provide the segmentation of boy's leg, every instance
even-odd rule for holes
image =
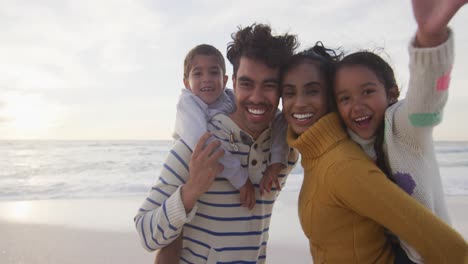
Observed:
[[[170,244],[163,248],[157,251],[155,259],[154,264],[177,264],[179,263],[180,255],[182,247],[182,233],[179,237]]]

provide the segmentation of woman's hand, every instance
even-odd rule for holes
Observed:
[[[434,47],[443,43],[448,37],[447,25],[456,13],[464,4],[468,3],[468,0],[412,0],[413,12],[418,26],[418,30],[416,36],[416,45],[420,47]]]

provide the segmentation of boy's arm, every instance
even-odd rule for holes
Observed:
[[[208,106],[200,99],[191,93],[190,91],[182,90],[182,93],[177,104],[177,108],[175,124],[175,134],[185,142],[190,148],[192,150],[194,149],[202,135],[207,132],[207,110]]]
[[[287,161],[287,166],[280,171],[278,175],[278,180],[281,187],[282,188],[283,188],[286,182],[287,177],[291,172],[297,164],[299,160],[299,152],[295,149],[291,148],[288,150]],[[279,194],[279,192],[276,193]]]
[[[203,134],[207,132],[207,122],[209,122],[208,107],[203,101],[188,91],[183,90],[181,95],[177,104],[177,111],[176,118],[175,133],[193,150]],[[248,177],[247,169],[242,167],[238,158],[231,154],[228,148],[226,148],[224,144],[225,155],[218,160],[224,166],[224,170],[221,172],[220,177],[226,178],[236,189],[240,189],[245,184]],[[225,98],[229,97],[229,101],[232,99],[226,93]],[[212,142],[215,138],[212,137],[208,142]],[[225,103],[228,105],[232,103]]]
[[[271,159],[270,164],[279,163],[283,164],[286,168],[288,160],[289,147],[286,141],[286,136],[288,125],[286,120],[283,115],[281,111],[277,111],[274,119],[272,125],[272,138],[271,155]]]
[[[231,119],[225,113],[217,115],[208,122],[208,129],[213,134],[212,138],[220,141],[221,145],[225,152],[224,156],[219,159],[219,162],[223,165],[224,169],[219,176],[226,179],[238,190],[245,185],[248,178],[248,164],[242,164],[241,160],[243,156],[248,155],[248,153],[238,148],[236,144],[240,139],[235,137],[233,131],[235,128]]]
[[[288,166],[288,159],[289,147],[286,141],[286,136],[288,125],[281,111],[277,111],[275,118],[272,124],[272,143],[270,152],[271,154],[271,158],[268,166],[260,183],[260,193],[262,196],[265,191],[270,192],[273,185],[279,190],[281,190],[281,187],[278,178],[280,172]]]
[[[239,158],[234,156],[229,150],[225,148],[225,155],[218,160],[223,165],[224,169],[219,176],[226,179],[238,190],[245,185],[248,178],[248,172],[247,168],[244,168],[241,163]]]

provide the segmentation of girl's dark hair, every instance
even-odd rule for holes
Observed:
[[[283,80],[286,73],[294,67],[303,63],[310,63],[316,66],[320,71],[325,82],[327,86],[328,104],[331,111],[335,110],[335,103],[333,99],[333,88],[332,90],[337,63],[343,54],[337,50],[326,48],[320,40],[314,46],[296,54],[291,57],[288,61],[281,69],[281,84]]]
[[[361,51],[346,56],[338,63],[337,70],[344,67],[351,66],[361,66],[365,67],[374,73],[379,81],[383,84],[388,96],[389,91],[391,88],[398,87],[393,70],[387,62],[379,56],[372,52],[366,51]],[[374,145],[374,149],[377,157],[376,164],[387,176],[390,180],[394,181],[392,177],[391,172],[386,160],[386,156],[383,150],[384,135],[385,127],[385,122],[383,119],[376,132],[376,137]]]

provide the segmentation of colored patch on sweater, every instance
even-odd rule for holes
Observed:
[[[410,174],[404,173],[397,173],[393,175],[394,180],[395,180],[397,185],[407,193],[410,195],[412,195],[416,186],[416,184]]]
[[[450,76],[451,72],[450,69],[447,73],[438,78],[437,83],[437,91],[444,91],[448,89],[449,88],[450,80]]]
[[[439,124],[441,121],[442,117],[441,113],[436,112],[438,113],[425,113],[411,114],[409,117],[411,124],[416,127],[420,127],[433,126]]]

